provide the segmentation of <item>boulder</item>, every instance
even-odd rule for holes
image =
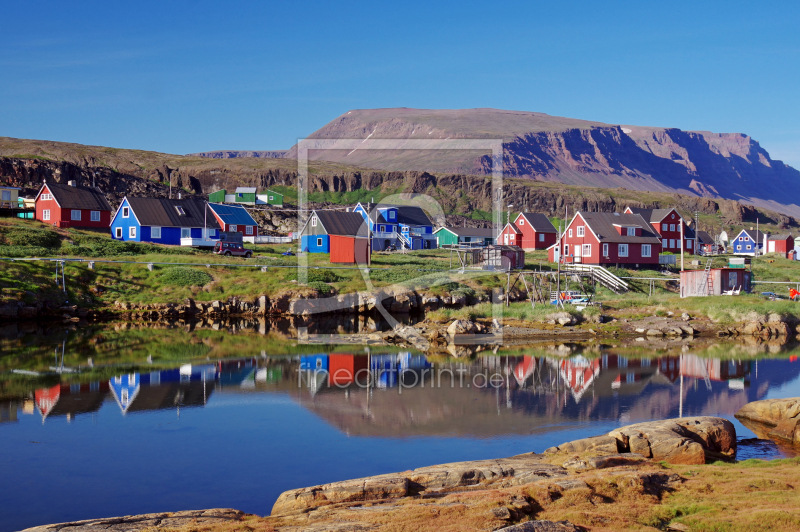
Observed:
[[[471,321],[467,320],[455,320],[448,326],[447,331],[450,336],[453,337],[458,334],[470,334],[475,332],[476,328],[475,324]]]
[[[735,415],[746,427],[752,430],[760,437],[766,437],[800,445],[800,398],[788,398],[786,399],[769,399],[751,402],[742,407]]]
[[[664,334],[661,330],[655,329],[648,329],[645,334],[649,337],[662,337]]]

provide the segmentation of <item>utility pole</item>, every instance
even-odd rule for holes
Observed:
[[[679,220],[680,226],[680,240],[681,262],[681,272],[685,271],[684,270],[684,222],[682,218]],[[696,226],[695,228],[695,234],[697,233]]]

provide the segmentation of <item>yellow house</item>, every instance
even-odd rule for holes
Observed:
[[[18,195],[20,188],[2,185],[0,185],[0,208],[10,208],[15,209],[19,208],[18,201]]]

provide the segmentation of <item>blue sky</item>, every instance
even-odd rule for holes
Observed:
[[[0,39],[0,135],[182,153],[215,149],[283,149],[350,109],[382,107],[461,108],[486,107],[533,111],[611,123],[676,127],[684,129],[748,133],[774,156],[800,168],[800,42],[798,2],[523,2],[439,3],[407,1],[382,8],[377,2],[225,3],[204,1],[160,2],[6,2]]]

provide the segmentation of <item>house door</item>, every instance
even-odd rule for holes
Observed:
[[[504,234],[504,245],[508,245],[509,240],[509,236],[508,234]]]
[[[574,246],[574,262],[577,263],[581,263],[582,261],[582,247],[579,243]]]
[[[775,241],[769,241],[768,244],[768,252],[773,253],[775,252]]]

